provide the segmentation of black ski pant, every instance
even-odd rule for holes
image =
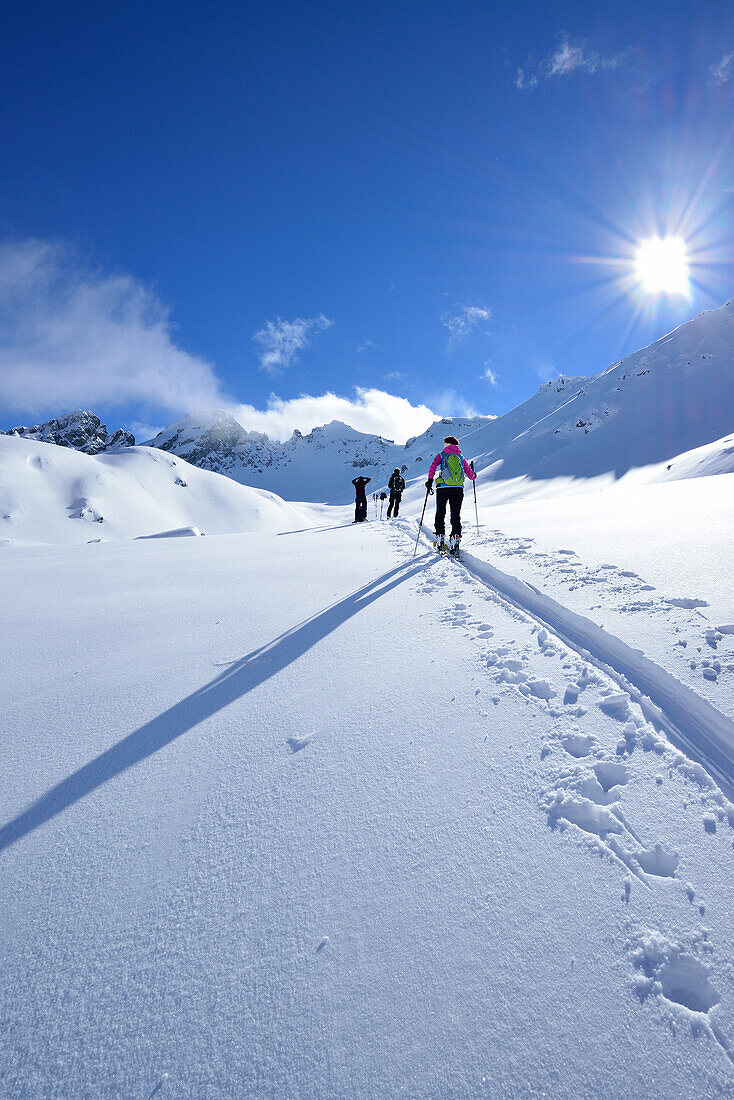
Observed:
[[[435,531],[436,535],[445,535],[445,520],[447,505],[450,506],[451,534],[460,536],[462,531],[460,517],[464,491],[462,487],[436,487],[436,500]]]
[[[367,516],[367,502],[366,495],[356,496],[355,505],[355,522],[360,522],[366,520]]]
[[[387,512],[387,518],[391,518],[392,513],[397,518],[399,514],[399,508],[402,494],[391,490],[390,493],[389,504]]]

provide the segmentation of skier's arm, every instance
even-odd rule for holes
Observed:
[[[433,480],[437,469],[441,462],[441,452],[435,456],[435,457],[429,469],[428,478],[429,480]]]
[[[473,464],[466,463],[468,462],[464,458],[464,472],[467,477],[471,480],[475,479],[476,475],[473,468]]]

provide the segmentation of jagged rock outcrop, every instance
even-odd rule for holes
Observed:
[[[88,411],[77,410],[64,416],[32,426],[20,426],[0,432],[3,435],[17,436],[67,447],[89,454],[96,454],[106,451],[135,446],[135,436],[127,430],[118,429],[110,435],[97,416]]]

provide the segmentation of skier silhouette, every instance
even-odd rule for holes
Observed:
[[[365,486],[372,480],[368,477],[359,476],[352,480],[356,492],[355,501],[355,523],[364,521],[367,517],[367,502]]]

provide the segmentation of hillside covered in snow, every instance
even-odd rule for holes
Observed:
[[[88,454],[73,449],[10,436],[0,438],[0,542],[74,543],[128,539],[176,529],[196,529],[205,534],[262,530],[280,530],[304,525],[304,512],[266,491],[250,488],[196,467],[157,450],[128,447],[112,453]]]

